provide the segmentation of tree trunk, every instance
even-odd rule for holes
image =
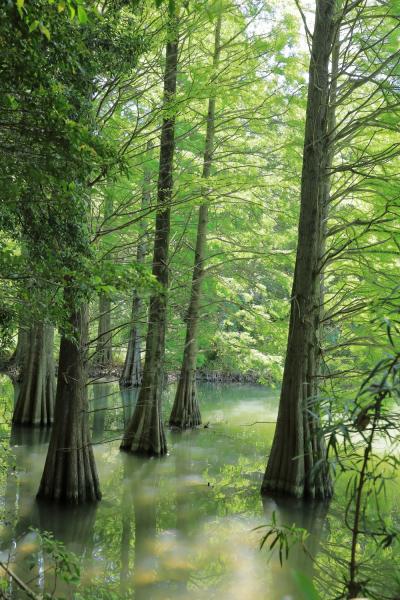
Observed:
[[[111,299],[106,295],[102,293],[99,296],[99,312],[98,335],[95,362],[97,367],[104,369],[109,368],[112,364],[112,344],[111,321]]]
[[[28,350],[29,332],[28,330],[21,326],[19,326],[18,331],[17,344],[14,352],[9,362],[11,365],[20,370],[17,380],[20,381],[22,376],[21,372],[25,359]]]
[[[170,2],[169,7],[168,40],[166,50],[166,62],[164,80],[164,93],[163,106],[165,111],[162,125],[155,233],[153,263],[153,273],[160,287],[160,291],[152,295],[150,300],[148,328],[146,342],[146,350],[142,384],[133,416],[125,432],[121,446],[122,450],[159,456],[165,454],[167,450],[161,412],[161,396],[164,379],[163,371],[164,367],[167,294],[169,275],[169,263],[170,205],[173,187],[173,160],[175,145],[175,119],[173,103],[175,99],[176,89],[178,49],[178,34],[174,3]]]
[[[112,342],[111,319],[112,304],[110,299],[105,293],[99,293],[99,315],[96,352],[94,361],[97,367],[101,369],[109,369],[112,365]],[[106,194],[104,202],[104,220],[106,223],[112,214],[113,208],[113,203],[111,195]]]
[[[326,248],[330,199],[331,193],[331,173],[335,152],[336,122],[337,80],[339,68],[340,48],[340,28],[337,27],[332,51],[331,68],[331,80],[329,94],[329,102],[327,118],[327,141],[328,147],[326,161],[326,175],[323,182],[322,189],[322,216],[320,224],[320,238],[319,275],[319,304],[320,308],[318,326],[320,329],[319,344],[313,348],[315,352],[316,370],[317,376],[324,374],[324,367],[322,360],[321,348],[323,344],[324,328],[325,277],[324,260]],[[336,4],[338,11],[342,6],[342,0],[336,0]],[[320,392],[317,384],[316,393]]]
[[[75,307],[75,301],[69,290],[65,291],[66,303],[69,315],[69,331],[64,331],[61,337],[54,424],[42,477],[37,497],[41,499],[71,503],[95,502],[101,497],[88,424],[87,411],[86,364],[87,344],[87,307]]]
[[[140,321],[142,310],[142,300],[136,289],[133,293],[131,327],[126,356],[123,369],[120,380],[121,387],[137,387],[141,385],[142,377],[141,354],[141,340]],[[147,251],[147,236],[148,224],[145,216],[150,202],[151,188],[151,172],[150,168],[146,168],[144,172],[141,209],[143,216],[140,222],[139,241],[137,251],[137,262],[140,266],[144,264]],[[151,140],[147,145],[147,152],[149,156],[152,148]]]
[[[206,249],[208,217],[208,200],[203,194],[203,201],[199,209],[195,256],[190,298],[187,316],[187,323],[186,336],[181,370],[174,402],[169,421],[169,425],[182,429],[192,428],[201,425],[201,416],[196,391],[197,334],[198,328],[202,281],[204,277],[204,268]],[[211,173],[215,124],[215,107],[216,101],[215,96],[210,96],[208,104],[207,124],[202,177],[207,180]],[[218,65],[220,54],[221,15],[219,15],[216,23],[213,62],[214,73]]]
[[[37,323],[30,330],[29,342],[26,347],[24,361],[22,368],[22,381],[14,411],[13,418],[13,424],[48,426],[53,422],[54,410],[55,380],[55,368],[53,354],[54,328],[50,325],[42,323]]]
[[[324,212],[323,203],[329,151],[327,128],[329,96],[329,62],[331,54],[335,27],[334,18],[335,0],[318,0],[317,5],[309,74],[309,81],[301,189],[301,201],[297,253],[291,301],[291,309],[287,350],[278,417],[272,448],[262,486],[262,493],[277,492],[297,497],[328,498],[332,495],[332,485],[326,460],[325,444],[318,414],[318,363],[320,323],[320,260],[323,243],[322,237]]]
[[[104,437],[104,432],[109,400],[109,385],[99,382],[95,382],[92,386],[93,392],[92,411],[93,409],[92,434],[92,440],[99,443]]]

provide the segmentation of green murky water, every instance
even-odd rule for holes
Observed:
[[[342,548],[342,555],[346,552],[340,514],[336,515],[335,506],[318,505],[288,501],[261,500],[259,489],[273,432],[277,409],[277,392],[260,386],[234,385],[199,385],[199,392],[203,421],[208,427],[182,434],[168,432],[169,454],[165,459],[144,459],[119,453],[119,437],[136,401],[136,391],[120,393],[116,383],[98,383],[90,388],[90,417],[96,459],[102,486],[103,500],[95,507],[51,507],[36,503],[35,496],[47,449],[48,431],[20,429],[11,431],[11,449],[10,466],[1,471],[2,512],[5,517],[1,532],[0,559],[7,560],[16,573],[39,593],[56,591],[68,598],[132,598],[136,600],[210,600],[278,600],[301,599],[292,575],[294,569],[313,575],[315,566],[300,546],[292,549],[288,560],[281,566],[277,555],[259,547],[263,531],[254,529],[269,522],[274,512],[280,522],[307,528],[309,532],[308,551],[323,558],[324,568],[318,574],[323,578],[331,567],[332,547]],[[33,528],[51,532],[81,559],[81,579],[79,587],[55,580],[54,571],[47,562]],[[168,415],[175,387],[170,386],[165,395],[165,414]],[[24,593],[7,581],[8,591],[13,598],[25,598]],[[3,378],[2,395],[11,399],[12,386]],[[9,433],[4,423],[1,436],[4,444]]]

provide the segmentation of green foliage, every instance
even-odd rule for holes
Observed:
[[[77,584],[80,580],[80,565],[78,557],[73,553],[67,550],[62,542],[56,540],[51,532],[44,531],[32,530],[38,538],[38,543],[46,558],[50,560],[54,572],[55,582],[59,579],[69,584]],[[33,569],[36,565],[36,556],[31,556],[31,568]],[[45,598],[52,598],[54,594],[47,594]]]
[[[298,527],[294,524],[290,525],[278,525],[276,514],[274,511],[272,515],[271,523],[256,528],[256,530],[268,528],[267,532],[262,538],[260,545],[261,550],[265,545],[269,545],[269,551],[272,551],[275,547],[278,552],[279,560],[282,567],[284,560],[288,560],[290,551],[295,545],[299,545],[303,547],[302,550],[305,551],[305,542],[309,534],[306,530]]]

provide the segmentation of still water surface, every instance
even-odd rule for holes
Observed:
[[[303,549],[295,547],[281,567],[278,557],[259,547],[263,531],[255,528],[270,522],[274,512],[280,522],[305,527],[311,532],[307,549],[315,555],[328,534],[326,517],[328,506],[260,499],[259,489],[273,433],[278,401],[277,392],[261,386],[200,384],[199,393],[204,428],[186,433],[168,433],[169,455],[162,459],[144,459],[119,452],[119,438],[136,402],[137,391],[120,392],[116,382],[101,382],[90,387],[90,419],[95,453],[104,499],[95,507],[54,507],[37,503],[35,497],[45,458],[49,434],[46,430],[12,429],[10,441],[12,456],[11,465],[2,476],[2,512],[6,516],[1,532],[0,559],[7,560],[17,574],[39,592],[53,592],[54,574],[48,567],[36,535],[30,528],[51,532],[81,558],[80,597],[74,585],[58,582],[57,592],[69,598],[133,598],[137,600],[211,600],[283,600],[303,598],[296,590],[292,574],[294,569],[313,575],[312,563]],[[167,419],[173,399],[174,386],[169,386],[165,394],[165,415]],[[9,584],[9,592],[13,598],[25,598],[23,594]],[[12,395],[12,384],[3,384],[3,393]]]

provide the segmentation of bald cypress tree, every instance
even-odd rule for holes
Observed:
[[[173,162],[175,146],[175,104],[178,58],[178,22],[175,4],[172,0],[169,4],[167,35],[163,106],[164,112],[161,134],[161,138],[154,247],[152,271],[159,285],[159,290],[151,296],[150,301],[145,361],[141,388],[135,410],[126,430],[121,445],[122,450],[158,456],[165,455],[167,449],[161,411],[161,397],[164,375],[165,338],[167,310],[167,297],[169,278],[169,248],[171,200],[173,188]]]
[[[66,324],[61,336],[57,385],[54,423],[44,468],[37,497],[43,499],[74,504],[97,501],[101,498],[97,473],[89,431],[87,409],[87,391],[86,382],[88,331],[88,316],[86,303],[78,302],[73,289],[67,288],[64,293],[67,315]]]
[[[328,129],[330,77],[330,63],[335,37],[335,0],[317,0],[315,22],[311,52],[301,187],[301,200],[295,272],[291,298],[291,307],[288,340],[278,417],[272,448],[262,486],[262,493],[277,492],[299,497],[328,498],[332,495],[332,486],[326,459],[325,445],[318,413],[318,371],[320,340],[321,285],[320,260],[324,248],[323,223],[326,212],[325,208],[330,150]]]
[[[111,322],[112,306],[111,297],[103,292],[102,291],[99,295],[99,302],[98,306],[99,314],[98,320],[97,341],[95,357],[94,362],[97,367],[101,369],[109,369],[112,364],[112,326]],[[104,201],[104,221],[107,222],[111,215],[113,210],[113,202],[112,197],[106,194]]]
[[[141,325],[140,321],[143,307],[143,301],[138,291],[135,289],[133,293],[130,331],[127,352],[125,358],[123,369],[120,379],[120,385],[123,387],[135,387],[140,386],[142,379],[141,353],[142,339]],[[151,170],[147,165],[144,170],[143,177],[142,197],[141,206],[142,218],[140,221],[140,227],[136,258],[138,264],[143,266],[148,250],[148,223],[146,217],[146,212],[149,206],[151,191]],[[147,153],[149,157],[152,147],[151,140],[147,144]]]
[[[187,322],[185,343],[180,375],[174,402],[169,421],[169,425],[184,429],[195,427],[201,424],[201,416],[196,391],[197,336],[200,312],[201,288],[205,270],[204,266],[206,249],[208,216],[208,200],[204,189],[203,197],[198,213],[198,222],[194,264],[189,305],[187,313]],[[207,122],[202,175],[203,179],[207,180],[211,173],[214,142],[216,97],[214,95],[209,98],[208,105]],[[213,62],[213,68],[214,74],[218,65],[221,49],[220,45],[222,16],[219,15],[216,22]]]
[[[52,424],[54,415],[55,381],[55,367],[53,355],[53,348],[54,330],[52,326],[42,322],[38,322],[30,328],[26,342],[22,365],[21,378],[21,384],[16,404],[14,409],[13,424],[47,426]]]

